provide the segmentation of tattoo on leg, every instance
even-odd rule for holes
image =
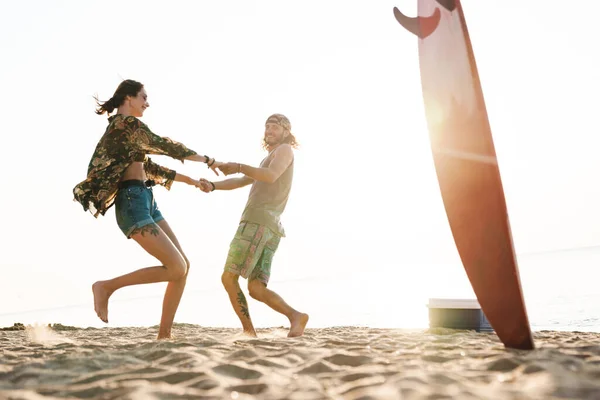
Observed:
[[[250,318],[246,299],[242,291],[238,291],[238,303],[240,306],[241,312],[245,317]]]
[[[148,234],[155,236],[159,236],[159,227],[155,224],[149,224],[142,227],[134,229],[135,230],[131,233],[132,237],[134,234],[141,233],[142,237]]]

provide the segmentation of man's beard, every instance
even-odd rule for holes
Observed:
[[[269,146],[274,146],[282,143],[283,141],[283,136],[279,138],[273,137],[265,137],[264,139],[265,143]]]

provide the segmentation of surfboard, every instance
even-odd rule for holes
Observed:
[[[408,17],[395,7],[393,11],[397,21],[410,32],[417,36],[422,93],[433,159],[443,202],[454,241],[468,278],[483,312],[499,338],[507,348],[529,350],[535,348],[523,295],[502,182],[492,134],[471,42],[460,0],[418,0],[418,17]]]

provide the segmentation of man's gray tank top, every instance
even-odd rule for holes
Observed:
[[[267,227],[281,236],[285,236],[285,232],[280,220],[281,215],[285,209],[288,199],[292,184],[294,165],[294,159],[280,177],[274,183],[255,181],[251,188],[246,206],[242,214],[241,221],[253,222]],[[265,168],[269,166],[277,149],[275,149],[261,162],[260,167]]]

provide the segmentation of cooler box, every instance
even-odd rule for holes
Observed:
[[[446,328],[462,330],[474,330],[478,332],[493,332],[493,329],[489,323],[476,299],[443,299],[431,298],[428,305],[429,311],[429,322],[430,328]]]

